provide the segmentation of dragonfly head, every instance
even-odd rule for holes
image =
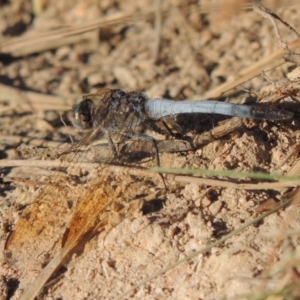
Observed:
[[[77,128],[81,130],[89,129],[93,128],[93,113],[95,105],[93,101],[92,100],[87,98],[87,99],[82,100],[79,104],[73,107],[72,111],[70,111],[68,116],[73,125]]]

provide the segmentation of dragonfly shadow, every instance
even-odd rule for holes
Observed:
[[[182,135],[184,136],[189,133],[201,134],[202,133],[210,130],[214,128],[218,123],[230,118],[231,117],[214,114],[192,114],[194,115],[188,114],[181,114],[176,117],[176,120],[178,124],[182,130]]]
[[[165,201],[164,199],[154,199],[148,202],[147,202],[143,205],[141,210],[143,215],[147,215],[152,213],[160,211],[162,209],[163,209]]]

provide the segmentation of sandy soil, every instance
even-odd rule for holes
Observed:
[[[150,97],[162,96],[176,100],[201,99],[225,82],[233,79],[238,73],[273,55],[282,48],[271,21],[251,9],[242,9],[248,1],[200,1],[200,9],[194,1],[162,1],[159,15],[162,19],[160,29],[154,14],[158,6],[151,1],[73,1],[54,1],[48,0],[40,15],[35,15],[30,1],[1,1],[0,87],[1,173],[1,210],[0,299],[19,299],[60,249],[63,235],[67,244],[73,236],[64,234],[75,211],[83,212],[105,225],[96,228],[97,234],[85,238],[55,273],[38,295],[38,299],[113,299],[121,295],[138,283],[189,254],[199,250],[274,207],[284,199],[282,195],[290,190],[278,184],[263,186],[261,179],[231,179],[220,176],[209,177],[215,181],[181,183],[172,176],[165,176],[167,191],[160,176],[135,169],[113,169],[102,166],[93,159],[94,165],[76,164],[88,156],[71,155],[73,162],[61,162],[60,169],[36,156],[19,163],[16,147],[41,147],[55,149],[69,147],[70,135],[74,137],[78,132],[67,120],[64,126],[59,115],[79,102],[82,94],[93,93],[104,87],[144,91]],[[271,299],[277,293],[276,299],[298,299],[299,270],[297,264],[300,249],[299,228],[299,206],[293,205],[280,210],[215,247],[206,251],[158,276],[133,291],[123,299],[242,299],[254,296]],[[296,92],[292,96],[270,104],[294,113],[294,117],[288,121],[244,120],[242,126],[194,151],[171,153],[160,153],[161,166],[183,168],[288,174],[298,160],[299,128],[299,96]],[[258,70],[267,72],[246,82],[227,93],[221,100],[238,103],[244,100],[250,90],[252,94],[271,90],[282,93],[286,78],[297,78],[299,71],[294,63],[285,63],[269,71],[270,65],[264,65]],[[194,117],[179,117],[177,121],[191,137],[217,127],[224,117],[199,115]],[[299,5],[292,1],[284,4],[270,0],[263,3],[300,32]],[[50,30],[77,26],[82,29],[86,24],[108,19],[114,20],[82,34],[49,38]],[[288,44],[298,38],[293,32],[278,22],[282,40]],[[102,216],[95,215],[92,204],[96,199],[103,206],[110,199],[109,209],[101,209]],[[153,166],[154,160],[146,159],[142,166]],[[8,242],[4,251],[6,239],[14,229],[15,233]],[[23,44],[16,38],[26,36]],[[14,160],[17,166],[11,167]]]

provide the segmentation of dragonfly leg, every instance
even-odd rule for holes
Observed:
[[[117,157],[118,153],[117,154],[117,150],[111,137],[108,132],[107,135],[107,139],[109,147],[110,147],[113,152],[115,157]]]

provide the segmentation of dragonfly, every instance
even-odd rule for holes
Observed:
[[[293,113],[281,110],[273,109],[268,106],[250,106],[242,104],[236,104],[218,101],[204,100],[177,101],[161,98],[150,99],[142,92],[133,91],[129,92],[119,89],[108,90],[104,89],[97,94],[88,95],[84,96],[82,101],[74,107],[70,118],[74,126],[80,129],[101,129],[102,133],[107,132],[119,133],[128,121],[132,124],[143,122],[154,122],[162,118],[183,114],[205,113],[206,114],[220,114],[234,117],[273,120],[286,120],[292,118]],[[132,132],[132,128],[126,128],[124,133]],[[132,113],[136,119],[129,118]]]
[[[170,134],[170,128],[163,129],[157,125],[158,121],[165,118],[172,118],[181,114],[220,114],[234,117],[273,120],[288,120],[294,115],[286,111],[275,109],[269,106],[257,105],[250,106],[210,100],[204,101],[177,101],[161,98],[149,99],[143,92],[118,89],[102,89],[96,94],[85,95],[80,103],[71,110],[68,115],[74,126],[85,133],[83,138],[64,153],[70,162],[62,162],[60,167],[66,167],[75,162],[82,162],[82,153],[96,140],[106,139],[110,150],[102,167],[97,169],[98,174],[87,187],[73,182],[67,182],[64,175],[54,175],[52,182],[40,190],[34,202],[26,208],[6,241],[5,252],[8,261],[26,273],[30,265],[37,261],[41,270],[35,282],[31,284],[20,299],[32,299],[44,285],[50,277],[54,273],[81,247],[94,236],[106,228],[120,223],[127,215],[129,208],[123,203],[116,201],[118,194],[114,185],[114,176],[107,167],[112,164],[129,164],[122,148],[125,144],[132,143],[125,149],[129,151],[135,149],[134,142],[138,140],[142,145],[151,144],[156,157],[156,163],[160,164],[156,140],[145,133],[147,128],[166,136]],[[22,260],[27,260],[26,267],[22,266]]]
[[[177,101],[161,98],[149,99],[143,92],[133,91],[129,92],[119,89],[108,90],[104,89],[97,94],[93,94],[84,96],[82,101],[69,113],[69,117],[74,126],[81,130],[90,130],[90,134],[86,138],[85,143],[89,142],[97,137],[101,138],[105,137],[108,141],[116,157],[117,152],[114,143],[123,144],[128,140],[147,140],[154,143],[154,151],[158,152],[155,139],[142,133],[148,127],[157,132],[166,135],[170,130],[165,122],[163,123],[168,132],[164,131],[156,125],[156,122],[165,118],[170,118],[182,114],[217,114],[235,117],[244,118],[275,120],[287,120],[293,117],[293,113],[285,111],[274,109],[268,106],[255,105],[251,106],[210,100],[195,100]],[[157,162],[159,165],[159,158]]]

